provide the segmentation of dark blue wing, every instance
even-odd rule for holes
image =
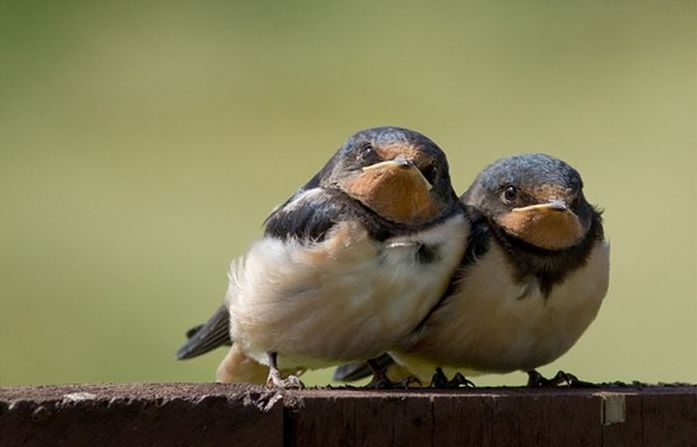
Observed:
[[[337,223],[347,219],[348,215],[347,198],[341,194],[333,191],[316,188],[308,190],[302,190],[297,193],[281,207],[273,212],[267,219],[265,223],[265,235],[281,239],[295,238],[301,241],[322,241],[331,228]]]

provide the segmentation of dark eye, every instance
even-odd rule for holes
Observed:
[[[362,144],[359,148],[358,155],[359,160],[364,163],[373,163],[377,161],[378,157],[376,152],[374,148],[371,144],[366,142]]]
[[[437,182],[436,181],[438,174],[438,168],[435,164],[431,164],[421,170],[424,176],[432,186],[433,185]]]
[[[577,209],[580,203],[580,199],[579,195],[576,195],[571,201],[569,204],[572,209]]]
[[[503,188],[502,197],[505,202],[511,202],[515,200],[518,196],[518,189],[515,187],[510,185]]]

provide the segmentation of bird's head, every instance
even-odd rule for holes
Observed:
[[[526,154],[500,159],[483,170],[462,198],[463,203],[478,210],[507,234],[535,247],[547,250],[562,250],[578,244],[588,234],[595,211],[583,196],[583,183],[579,173],[572,167],[560,160],[545,154]]]
[[[383,218],[396,223],[408,225],[422,225],[433,221],[453,209],[457,203],[457,198],[450,183],[449,170],[445,154],[433,141],[418,132],[396,127],[380,127],[360,131],[350,137],[319,174],[318,182],[321,187],[338,189],[364,205]]]

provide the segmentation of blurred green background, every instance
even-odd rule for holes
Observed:
[[[612,254],[611,288],[597,320],[569,353],[542,371],[550,373],[562,368],[589,380],[697,381],[697,57],[696,10],[694,1],[558,1],[527,2],[311,2],[0,2],[0,158],[1,162],[0,271],[0,385],[105,381],[211,381],[222,350],[192,361],[176,363],[174,356],[187,328],[205,319],[223,298],[228,263],[260,235],[264,216],[311,176],[350,133],[362,128],[391,123],[426,132],[448,152],[455,187],[461,193],[485,164],[511,153],[543,151],[567,160],[583,173],[588,199],[604,207]],[[521,384],[526,378],[521,374],[480,378],[478,384]],[[328,371],[310,373],[309,383],[327,383]]]

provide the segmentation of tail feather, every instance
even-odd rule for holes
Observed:
[[[226,306],[221,306],[209,319],[205,324],[190,329],[186,334],[188,338],[187,342],[177,351],[176,356],[178,360],[189,359],[201,355],[221,346],[228,345],[232,345],[229,330],[229,315]]]

